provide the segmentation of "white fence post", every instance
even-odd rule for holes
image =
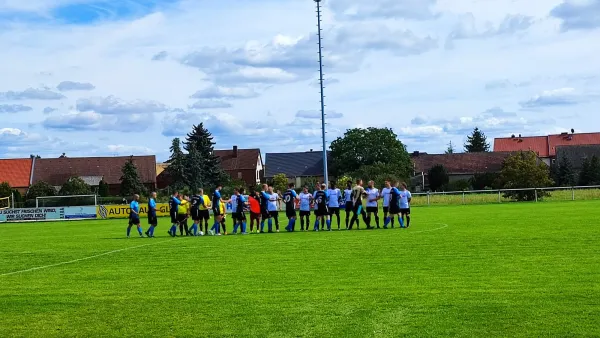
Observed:
[[[498,190],[498,203],[501,203],[501,190]]]
[[[462,197],[462,203],[465,204],[465,193],[463,190]]]
[[[538,202],[538,197],[537,188],[534,188],[535,198],[535,202]]]
[[[427,195],[427,205],[430,206],[430,193],[428,190]]]
[[[574,191],[575,191],[574,187],[571,187],[572,193],[572,201],[576,200],[575,199],[575,195]]]

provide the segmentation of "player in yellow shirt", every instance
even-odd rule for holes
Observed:
[[[189,197],[187,196],[183,196],[183,197],[177,211],[177,220],[179,224],[180,234],[180,236],[183,236],[185,230],[186,237],[187,236],[191,235],[190,234],[188,226],[189,207],[190,206],[189,201]]]
[[[223,231],[224,235],[227,235],[226,226],[226,209],[225,204],[227,203],[220,203],[220,210],[222,217],[221,224],[221,228]]]
[[[200,217],[200,230],[202,230],[202,221],[204,221],[204,233],[208,235],[208,223],[210,219],[210,214],[209,209],[210,211],[212,207],[211,202],[209,196],[205,195],[203,189],[199,189],[199,195],[202,196],[203,202],[199,207]]]

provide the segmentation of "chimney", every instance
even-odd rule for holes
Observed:
[[[233,157],[236,158],[238,157],[238,147],[239,146],[235,145],[233,147]]]

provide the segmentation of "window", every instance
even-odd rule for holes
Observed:
[[[242,172],[239,172],[237,173],[238,179],[242,179]]]

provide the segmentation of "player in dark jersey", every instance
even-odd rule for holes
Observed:
[[[384,228],[388,229],[387,228],[392,219],[397,216],[400,220],[401,216],[399,216],[401,212],[400,207],[400,192],[397,187],[397,183],[395,182],[391,184],[389,204],[388,215],[384,223]]]
[[[171,237],[175,237],[178,225],[177,216],[178,208],[181,203],[179,199],[179,192],[175,191],[169,200],[169,204],[170,214],[172,226],[168,232]]]
[[[192,195],[191,200],[191,208],[190,212],[193,223],[191,231],[194,237],[198,235],[198,227],[203,218],[200,211],[200,206],[204,204],[204,200],[201,188],[198,193],[199,194]]]
[[[320,189],[314,192],[314,198],[316,219],[314,227],[314,231],[318,231],[320,222],[325,222],[325,218],[329,215],[327,204],[328,206],[328,201],[329,197],[326,184],[321,184]],[[331,231],[331,227],[328,223],[328,231]]]
[[[294,184],[290,183],[288,186],[288,190],[283,194],[283,200],[285,204],[286,211],[286,215],[288,218],[288,225],[286,226],[286,230],[291,232],[294,231],[295,224],[296,218],[296,212],[295,208],[296,204],[296,200],[298,199],[298,195],[294,189]]]
[[[358,217],[362,214],[366,224],[365,215],[362,211],[362,198],[366,196],[366,192],[362,185],[363,185],[363,181],[359,179],[356,182],[356,186],[352,190],[352,203],[353,213],[352,218],[350,222],[349,229],[350,230],[352,229],[355,222],[356,222],[358,226]]]
[[[349,223],[351,218],[351,213],[353,209],[352,194],[352,181],[347,181],[347,186],[345,190],[343,192],[343,199],[345,203],[344,205],[345,213],[345,221],[346,229],[350,228],[349,227]]]
[[[240,188],[235,190],[235,195],[231,197],[232,205],[232,217],[234,221],[234,227],[233,234],[237,234],[238,229],[242,228],[241,229],[242,234],[246,234],[246,222],[247,220],[245,214],[245,209],[247,205],[247,201],[243,195],[244,193],[244,188]]]
[[[222,199],[220,191],[221,191],[222,187],[221,185],[218,185],[213,194],[212,199],[212,209],[215,220],[213,227],[211,229],[215,235],[221,235],[220,230],[221,224],[223,217],[221,210],[221,204],[225,202]]]

